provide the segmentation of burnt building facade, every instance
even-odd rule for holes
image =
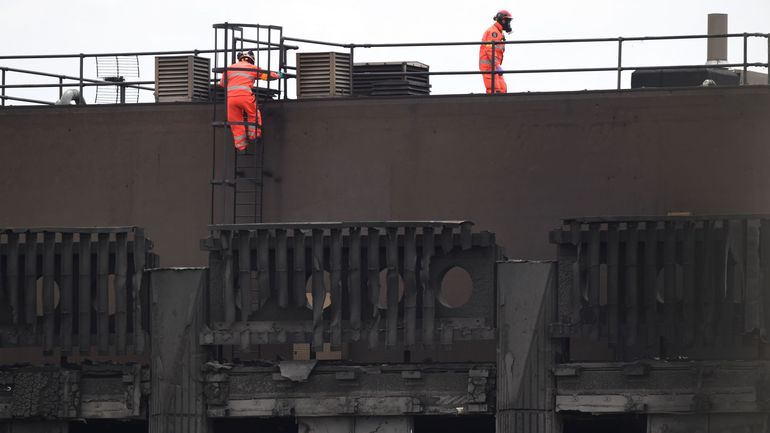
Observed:
[[[429,431],[542,432],[693,432],[769,431],[767,324],[770,313],[770,221],[768,154],[770,87],[744,86],[498,95],[464,95],[273,100],[264,102],[265,137],[260,156],[259,223],[237,224],[237,162],[227,134],[211,133],[224,107],[215,102],[2,108],[0,119],[0,307],[0,432],[82,432],[102,430],[168,432],[268,431],[281,432],[425,432]]]

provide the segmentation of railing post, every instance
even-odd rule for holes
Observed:
[[[748,41],[748,37],[747,33],[743,33],[743,71],[741,79],[741,85],[747,85],[747,70],[748,58],[747,49]]]
[[[770,33],[769,33],[765,35],[768,47],[767,53],[768,55],[767,61],[766,65],[768,70],[767,73],[767,84],[770,85]]]
[[[354,91],[354,74],[355,76],[354,67],[354,51],[355,45],[351,43],[350,48],[350,67],[351,75],[350,79],[351,81],[350,85],[351,97]]]
[[[79,59],[79,94],[83,101],[85,101],[84,92],[84,87],[83,83],[84,75],[84,54],[81,53]]]
[[[623,38],[619,36],[618,41],[618,53],[617,76],[617,90],[621,90],[622,70],[622,56]]]
[[[491,46],[492,50],[491,65],[491,94],[494,95],[495,93],[495,79],[496,73],[495,60],[496,46],[495,41],[492,41]]]
[[[2,102],[2,106],[6,106],[6,98],[5,100],[6,91],[5,87],[6,81],[6,69],[2,68],[1,72],[2,78],[1,77],[2,85],[0,89],[0,90],[3,97],[1,98]],[[770,49],[770,44],[769,47]]]
[[[59,98],[61,98],[63,94],[63,83],[64,79],[63,77],[59,77]]]

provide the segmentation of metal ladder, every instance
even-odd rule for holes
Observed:
[[[264,151],[264,145],[261,141],[254,145],[250,145],[245,152],[236,152],[235,159],[234,198],[234,208],[233,212],[235,224],[262,223],[262,209],[264,169],[263,165]]]
[[[226,91],[221,102],[217,99],[218,92],[214,86],[214,110],[212,126],[222,129],[222,135],[227,151],[235,155],[231,158],[223,157],[218,165],[216,161],[217,150],[213,149],[211,204],[211,223],[226,223],[243,224],[263,222],[264,148],[264,137],[255,144],[250,144],[245,152],[236,152],[232,146],[232,140],[227,132],[230,122],[216,120],[223,113],[217,113],[217,103],[224,102],[226,107]],[[218,74],[223,73],[223,69],[236,61],[235,56],[238,51],[254,50],[256,57],[255,65],[268,70],[282,69],[285,60],[282,27],[245,24],[214,24],[215,35],[214,76],[215,84],[219,79]],[[272,96],[281,94],[281,80],[277,80],[277,90],[271,86],[271,81],[258,83],[266,83],[266,88],[259,88],[255,95],[257,106],[261,106],[260,100],[268,95]],[[219,32],[224,32],[223,47],[219,45]],[[245,30],[257,37],[253,39],[245,36]],[[234,163],[231,169],[225,166],[230,160]],[[216,131],[212,142],[216,145]],[[217,188],[220,196],[218,201],[216,196]],[[220,206],[218,215],[215,207]],[[274,60],[275,54],[276,50],[278,58]],[[218,66],[221,59],[223,66]]]

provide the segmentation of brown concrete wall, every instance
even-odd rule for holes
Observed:
[[[163,265],[202,265],[206,256],[199,250],[199,239],[205,236],[210,217],[210,191],[212,135],[211,107],[186,105],[148,105],[97,107],[40,107],[0,109],[0,219],[0,227],[77,226],[137,225],[146,227]]]
[[[670,211],[690,211],[694,213],[737,213],[770,212],[770,174],[766,168],[770,160],[770,87],[743,88],[507,95],[503,97],[467,96],[399,100],[323,101],[287,105],[277,112],[275,138],[283,144],[269,148],[268,160],[282,179],[269,185],[267,218],[276,220],[471,219],[480,228],[494,231],[511,258],[551,258],[556,250],[547,243],[547,232],[568,216],[665,214]]]
[[[422,98],[313,100],[278,103],[266,108],[267,167],[276,177],[266,179],[264,221],[376,220],[397,219],[472,219],[480,229],[494,230],[511,258],[553,258],[556,249],[548,243],[547,232],[565,216],[655,214],[677,211],[700,213],[770,213],[770,174],[766,169],[770,160],[770,87],[540,94],[444,96]],[[206,264],[197,244],[210,220],[211,126],[212,107],[205,104],[119,106],[0,108],[0,226],[76,226],[132,224],[146,226],[164,266]]]

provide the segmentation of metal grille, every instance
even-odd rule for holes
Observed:
[[[438,343],[449,346],[456,339],[493,339],[494,331],[491,319],[494,315],[494,264],[497,257],[493,234],[486,232],[472,233],[472,222],[433,222],[266,224],[223,226],[211,226],[212,236],[204,243],[211,252],[210,302],[212,313],[211,329],[204,337],[204,344],[224,345],[310,342],[318,349],[326,341],[337,347],[344,341],[366,340],[372,348],[384,344],[389,347],[401,343],[412,346],[418,343],[428,346]],[[476,281],[487,281],[490,285],[474,286],[470,302],[443,315],[437,290],[441,277],[448,269],[461,263]],[[303,319],[306,307],[312,310],[312,320]],[[381,271],[386,274],[383,285],[380,281]]]
[[[137,103],[139,96],[139,89],[134,87],[129,87],[120,84],[128,79],[138,79],[140,75],[138,59],[138,56],[134,55],[123,56],[117,55],[115,56],[95,57],[96,63],[97,76],[107,82],[114,82],[116,85],[109,85],[97,86],[96,90],[95,103],[100,104],[113,104],[131,102]]]
[[[770,315],[770,217],[735,217],[694,218],[678,217],[648,219],[582,219],[565,221],[565,228],[552,232],[552,241],[559,245],[559,323],[553,328],[554,336],[587,338],[606,344],[618,359],[639,357],[749,359],[761,358],[761,341],[766,340]]]
[[[297,73],[298,87],[297,94],[298,98],[326,97],[335,96],[346,96],[351,94],[351,59],[348,53],[328,52],[324,53],[297,53]]]
[[[382,63],[358,63],[353,66],[353,94],[357,96],[397,96],[426,95],[430,94],[429,71],[429,66],[418,62],[386,62]]]
[[[143,292],[143,269],[154,266],[154,256],[150,255],[151,242],[145,238],[142,228],[125,228],[73,229],[0,229],[0,279],[8,297],[0,301],[0,305],[6,303],[11,316],[1,319],[6,326],[0,329],[0,347],[41,346],[47,354],[57,349],[63,354],[90,354],[93,345],[101,355],[145,352],[146,326],[143,319],[149,301]]]
[[[156,98],[157,102],[176,102],[207,101],[209,96],[210,60],[204,57],[190,56],[155,57],[155,76]]]

